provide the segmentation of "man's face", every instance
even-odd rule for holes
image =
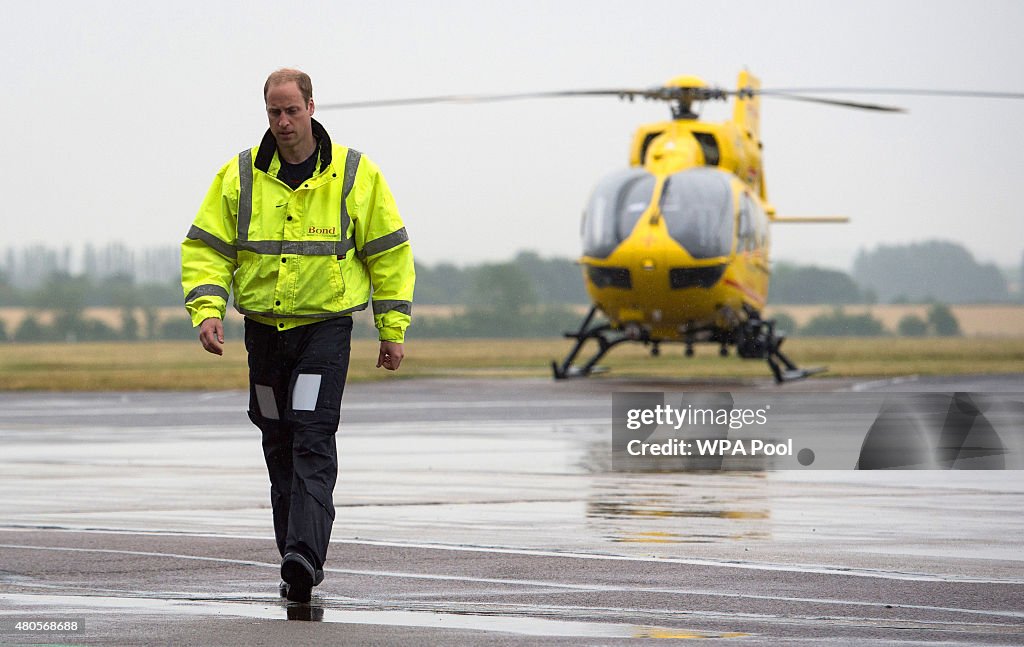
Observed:
[[[295,82],[290,81],[272,86],[268,89],[266,97],[266,107],[270,129],[280,148],[290,148],[297,147],[313,139],[311,121],[315,109],[312,98],[307,104]]]

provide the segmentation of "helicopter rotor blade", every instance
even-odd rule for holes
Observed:
[[[548,91],[504,94],[479,94],[443,95],[407,98],[318,104],[317,109],[351,109],[416,105],[446,103],[484,103],[548,98],[594,96],[609,96],[632,100],[638,96],[644,98],[661,98],[654,95],[662,88],[647,89],[621,88],[619,89],[595,89]]]
[[[755,90],[749,89],[736,91],[735,94],[756,94],[769,97],[820,103],[845,107],[894,112],[907,112],[902,108],[859,102],[852,102],[826,98],[805,96],[804,93],[813,94],[846,94],[892,96],[921,96],[969,98],[1024,99],[1024,93],[968,90],[946,90],[915,88],[829,88],[812,88],[762,89]]]
[[[582,97],[615,97],[632,101],[638,98],[647,100],[689,102],[694,101],[721,100],[731,96],[759,96],[886,112],[906,112],[904,108],[858,101],[850,101],[809,95],[834,94],[890,95],[1015,99],[1024,99],[1024,93],[964,90],[944,90],[896,88],[802,88],[763,89],[747,88],[732,90],[709,87],[654,86],[646,89],[634,88],[613,88],[543,91],[537,92],[489,94],[460,94],[319,104],[318,109],[355,109],[447,103],[486,103],[549,98]]]
[[[762,92],[755,92],[757,94],[774,98],[823,104],[849,108],[889,112],[903,113],[907,110],[900,107],[861,102],[855,102],[842,100],[785,93],[775,91],[770,93]]]
[[[779,94],[849,94],[891,96],[930,96],[976,98],[1024,99],[1024,93],[1016,92],[967,90],[948,90],[917,88],[853,88],[849,87],[835,88],[821,87],[823,88],[784,88],[756,90],[760,95],[773,96]]]

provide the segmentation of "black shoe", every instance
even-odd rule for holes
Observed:
[[[309,602],[316,574],[315,569],[308,559],[298,553],[290,552],[283,557],[281,568],[281,577],[288,585],[286,596],[288,600],[298,602]]]
[[[287,598],[289,589],[289,584],[282,580],[279,584],[279,596],[282,598]],[[317,569],[316,572],[313,585],[317,586],[322,583],[324,576],[324,571],[321,569]]]

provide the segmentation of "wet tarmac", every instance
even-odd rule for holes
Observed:
[[[1024,644],[1024,471],[625,473],[609,470],[611,392],[653,390],[775,391],[771,381],[655,382],[603,379],[588,381],[402,380],[348,386],[338,440],[342,469],[335,494],[337,515],[325,579],[309,605],[287,604],[277,596],[279,557],[274,546],[267,480],[257,431],[245,417],[245,393],[0,394],[0,644],[449,645],[618,645],[703,639],[738,644]],[[820,392],[931,391],[1022,392],[1024,376],[885,381],[818,379],[782,388]],[[17,631],[14,622],[80,621],[74,633]]]

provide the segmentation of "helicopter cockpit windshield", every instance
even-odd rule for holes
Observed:
[[[660,201],[660,209],[670,235],[678,243],[695,259],[703,259],[726,256],[731,252],[734,223],[733,197],[728,174],[713,168],[694,168],[671,175],[666,180]]]
[[[596,187],[584,212],[582,231],[584,255],[596,258],[606,258],[631,233],[640,217],[650,204],[655,186],[655,176],[640,168],[628,168],[614,173],[604,178]]]

